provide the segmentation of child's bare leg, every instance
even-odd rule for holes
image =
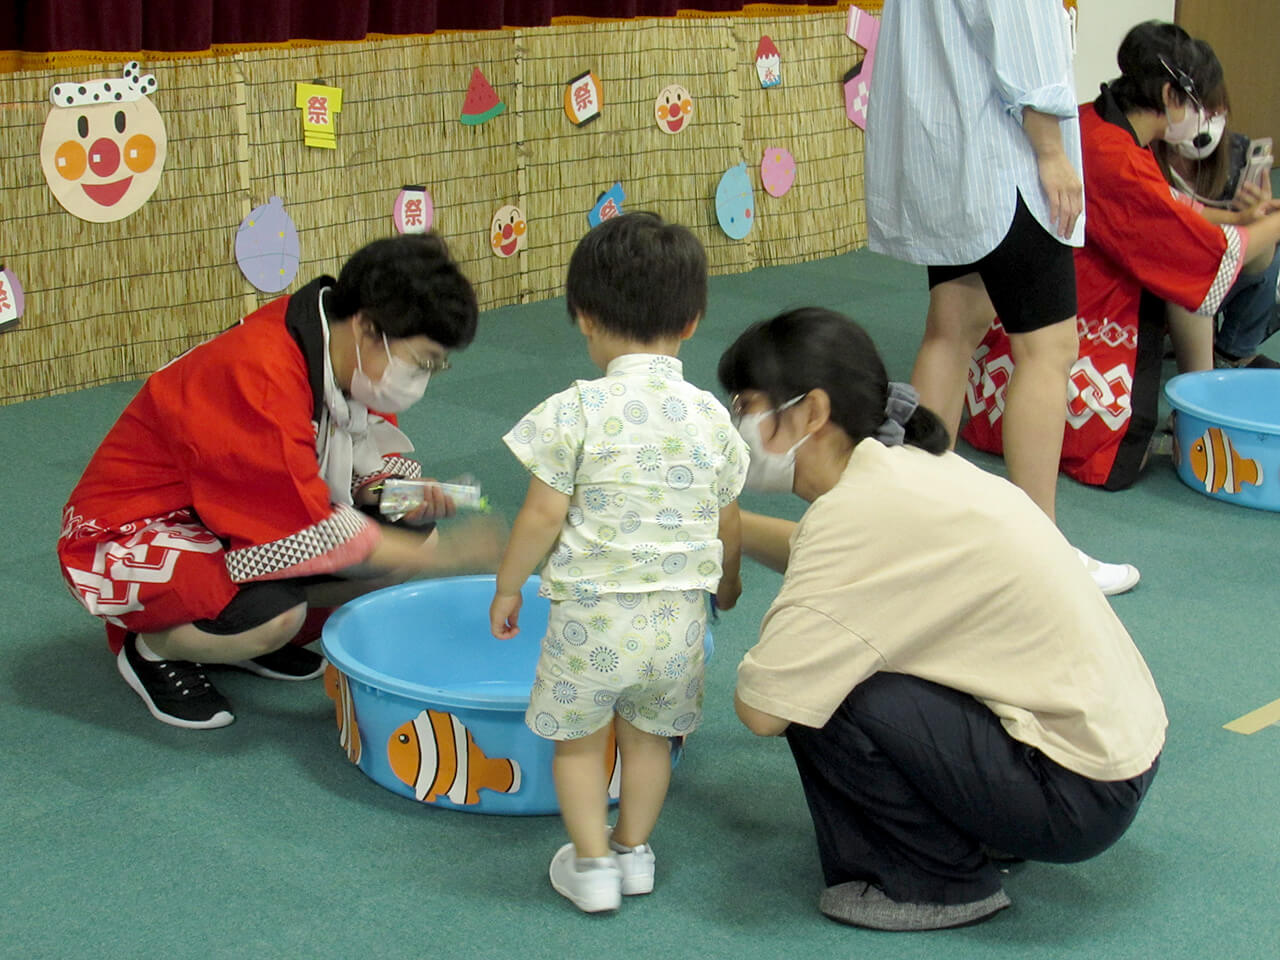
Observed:
[[[613,832],[613,841],[624,846],[634,847],[646,844],[657,821],[667,793],[671,772],[670,739],[642,731],[620,717],[616,717],[615,726],[618,746],[621,754],[621,778],[618,820]]]
[[[605,773],[604,755],[609,729],[608,725],[581,739],[556,741],[553,763],[553,777],[563,821],[579,858],[608,857],[609,851],[606,836],[607,827],[608,785]]]

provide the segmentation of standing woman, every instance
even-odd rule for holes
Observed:
[[[431,521],[453,511],[442,495],[394,526],[379,522],[378,489],[387,477],[417,477],[421,467],[403,455],[414,448],[391,417],[420,399],[433,372],[448,369],[447,353],[471,343],[478,322],[475,295],[439,237],[406,235],[373,242],[352,255],[337,279],[322,277],[276,300],[152,374],[101,443],[65,506],[57,554],[68,586],[89,612],[103,619],[120,674],[159,721],[183,728],[217,728],[233,722],[232,707],[208,680],[203,664],[230,664],[273,679],[302,680],[318,676],[324,664],[319,654],[292,645],[310,606],[328,607],[393,579],[496,564],[501,545],[491,529],[459,531],[457,545],[441,549]]]
[[[988,850],[1024,859],[1063,862],[1085,860],[1107,849],[1128,828],[1153,777],[1168,721],[1144,659],[1071,547],[1047,516],[1020,489],[949,452],[945,428],[907,384],[890,384],[874,345],[862,329],[839,314],[808,307],[753,325],[723,354],[718,371],[751,452],[747,488],[793,492],[811,504],[798,523],[743,512],[743,549],[786,576],[739,671],[734,705],[742,722],[757,735],[786,735],[808,800],[827,888],[819,900],[822,913],[843,923],[888,930],[937,929],[982,921],[1010,904]]]

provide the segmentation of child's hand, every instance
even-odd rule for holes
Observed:
[[[736,604],[742,592],[742,585],[740,577],[722,577],[721,581],[715,595],[716,605],[719,611],[726,611],[732,609]]]
[[[496,592],[490,608],[490,623],[492,635],[498,639],[505,640],[513,638],[519,633],[518,618],[522,600],[521,593],[507,594]]]

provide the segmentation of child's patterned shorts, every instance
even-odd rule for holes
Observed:
[[[641,730],[659,736],[685,736],[698,726],[701,715],[708,594],[701,591],[659,591],[644,593],[603,594],[586,604],[575,601],[553,601],[525,721],[537,735],[554,741],[585,737],[611,722],[615,713]]]

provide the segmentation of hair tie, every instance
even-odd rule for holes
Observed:
[[[905,440],[905,425],[918,407],[919,393],[910,383],[890,381],[888,385],[888,396],[885,406],[886,418],[877,431],[876,439],[886,446],[895,446],[903,444]]]

